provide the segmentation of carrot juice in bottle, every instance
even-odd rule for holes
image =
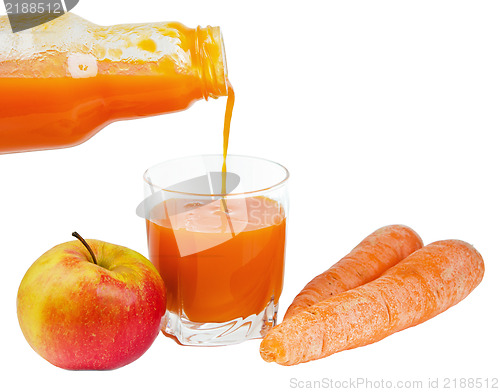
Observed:
[[[121,25],[106,27],[93,24],[73,14],[68,13],[48,23],[17,33],[12,33],[7,17],[0,17],[0,130],[0,153],[7,153],[69,147],[82,143],[113,121],[154,115],[187,109],[194,101],[229,95],[222,36],[218,27],[190,29],[177,22]]]

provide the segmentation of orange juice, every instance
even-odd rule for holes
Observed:
[[[167,200],[153,207],[147,225],[150,259],[163,277],[167,290],[167,310],[195,322],[224,322],[261,313],[271,301],[277,303],[282,291],[286,221],[283,207],[274,200],[258,196],[238,199],[226,197],[227,212],[221,209],[220,200],[194,200],[175,198]]]

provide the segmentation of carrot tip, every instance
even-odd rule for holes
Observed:
[[[282,359],[284,355],[283,351],[282,346],[278,340],[274,337],[267,335],[262,341],[260,347],[260,354],[263,359],[267,362],[275,362],[281,364],[280,358]]]

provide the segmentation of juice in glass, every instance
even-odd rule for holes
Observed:
[[[165,282],[167,294],[167,310],[162,327],[164,334],[175,336],[180,343],[190,345],[220,345],[236,343],[253,338],[261,337],[275,324],[279,300],[283,286],[288,201],[287,196],[288,171],[282,166],[263,159],[240,156],[208,155],[169,161],[149,169],[145,175],[146,199],[139,214],[145,217],[148,237],[149,256]],[[198,188],[205,175],[210,188],[204,191]],[[227,164],[227,171],[220,168],[225,159]],[[227,192],[220,193],[220,189],[227,186]]]
[[[264,197],[249,197],[251,198],[226,200],[228,214],[221,210],[219,201],[194,200],[173,198],[155,206],[147,223],[150,259],[164,279],[167,289],[167,309],[171,312],[184,315],[190,321],[202,323],[219,323],[258,314],[272,301],[277,302],[282,291],[286,220],[283,209],[278,202]]]

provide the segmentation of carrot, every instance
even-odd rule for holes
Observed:
[[[306,310],[288,319],[270,331],[261,343],[260,352],[264,360],[284,365],[292,365],[325,357],[337,352],[374,343],[394,333],[419,324],[441,313],[462,300],[481,282],[484,272],[484,264],[481,255],[469,244],[456,240],[448,240],[435,242],[415,252],[373,281],[313,305]]]
[[[295,298],[285,314],[284,320],[304,310],[310,306],[325,299],[369,282],[378,277],[389,268],[398,263],[412,253],[423,246],[422,241],[418,234],[408,227],[401,225],[390,225],[377,230],[368,236],[347,255],[326,271],[311,280]]]

